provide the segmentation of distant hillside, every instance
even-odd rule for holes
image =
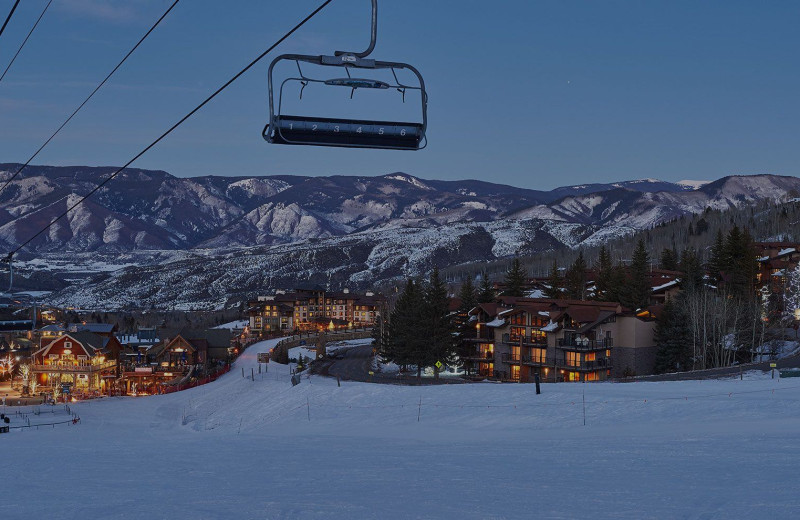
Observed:
[[[307,282],[354,288],[387,287],[406,277],[420,275],[439,265],[454,281],[488,267],[500,272],[511,255],[522,255],[533,272],[546,272],[554,256],[566,263],[578,249],[610,243],[617,257],[625,259],[632,242],[625,238],[647,229],[654,251],[670,243],[704,245],[705,237],[682,237],[680,231],[701,213],[709,220],[741,219],[751,207],[771,207],[799,196],[800,178],[767,175],[727,177],[713,182],[667,183],[653,179],[561,188],[545,192],[476,181],[431,181],[399,173],[375,177],[205,177],[180,179],[163,172],[130,170],[21,256],[16,265],[21,275],[43,271],[70,285],[52,296],[55,303],[93,308],[145,307],[176,308],[217,308],[234,305],[255,294]],[[0,196],[0,239],[9,248],[99,181],[111,169],[35,167]],[[12,170],[14,165],[0,165],[0,171]]]

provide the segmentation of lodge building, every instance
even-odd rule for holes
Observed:
[[[75,393],[105,393],[110,392],[117,378],[117,360],[122,347],[115,337],[102,336],[86,331],[65,333],[49,340],[45,345],[33,354],[32,373],[40,388],[51,390],[56,387]]]
[[[125,393],[138,395],[159,393],[165,387],[183,384],[194,378],[202,377],[231,359],[233,355],[232,336],[231,331],[220,329],[197,330],[185,328],[178,331],[163,331],[163,339],[156,344],[143,344],[129,361],[122,366],[122,382]]]
[[[351,293],[347,290],[340,292],[329,291],[319,286],[308,288],[301,288],[289,293],[280,291],[270,296],[263,296],[249,303],[249,325],[251,334],[264,334],[282,331],[304,331],[328,329],[337,329],[368,327],[373,325],[378,315],[385,311],[387,302],[384,296],[368,292],[364,294]]]
[[[470,311],[470,321],[475,327],[475,335],[467,340],[473,347],[465,361],[469,375],[473,377],[512,381],[531,382],[537,373],[542,381],[596,381],[652,373],[657,348],[654,341],[655,320],[648,311],[637,314],[626,311],[618,303],[526,298],[506,298],[490,304],[482,304]]]

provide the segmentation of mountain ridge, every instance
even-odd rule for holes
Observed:
[[[800,178],[770,175],[724,177],[714,181],[684,185],[651,179],[567,186],[543,192],[477,180],[455,181],[429,180],[398,172],[377,176],[206,176],[178,178],[162,171],[129,169],[16,256],[21,271],[49,266],[67,283],[75,283],[57,295],[62,303],[109,302],[111,293],[127,294],[126,301],[160,306],[167,298],[196,302],[227,301],[221,280],[250,287],[269,285],[271,278],[308,280],[366,285],[370,282],[421,274],[432,266],[496,260],[515,255],[595,245],[687,215],[747,205],[762,201],[777,202],[799,197]],[[33,167],[0,194],[0,246],[10,251],[97,184],[112,168]],[[185,273],[165,280],[171,286],[183,286],[188,278],[203,286],[173,294],[174,288],[155,291],[150,284],[130,282],[160,271]],[[16,165],[0,164],[0,179],[9,177]],[[82,272],[80,279],[69,273]],[[135,291],[151,296],[140,298]]]

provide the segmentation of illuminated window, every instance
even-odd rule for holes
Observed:
[[[580,354],[576,352],[566,352],[566,358],[567,366],[573,366],[575,367],[580,366]]]
[[[511,368],[511,379],[514,380],[519,380],[519,375],[520,367],[517,365],[512,365]]]
[[[537,363],[544,364],[546,361],[546,349],[539,349],[535,348],[531,349],[532,359],[531,357],[533,363]]]
[[[511,325],[522,325],[522,326],[526,325],[526,313],[521,313],[511,316],[510,321]]]
[[[569,381],[573,382],[578,381],[580,381],[580,374],[577,372],[569,372]]]
[[[591,372],[586,374],[586,376],[585,380],[588,381],[595,381],[599,380],[599,377],[597,372]]]
[[[546,343],[546,333],[539,330],[532,330],[531,333],[531,341],[535,343]]]
[[[596,359],[596,353],[592,352],[590,353],[586,353],[585,356],[585,361],[595,361]]]

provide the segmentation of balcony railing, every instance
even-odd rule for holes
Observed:
[[[601,350],[608,349],[613,347],[613,338],[605,338],[598,340],[590,340],[587,338],[569,336],[557,339],[557,346],[559,347],[577,350]]]
[[[601,369],[610,369],[612,365],[610,358],[601,358],[591,361],[586,361],[575,364],[570,364],[566,358],[560,356],[553,358],[551,355],[545,358],[537,356],[521,356],[508,353],[503,353],[501,357],[503,363],[514,365],[520,365],[520,360],[523,365],[546,367],[555,367],[559,369],[563,369],[577,371],[591,371]]]
[[[520,364],[520,360],[524,364],[528,365],[537,366],[547,366],[547,357],[536,356],[522,355],[522,356],[506,353],[502,354],[502,355],[502,362],[510,364]]]
[[[547,345],[547,341],[546,337],[537,336],[531,335],[518,335],[512,336],[507,333],[502,335],[502,339],[503,343],[510,345],[519,345],[521,340],[523,345],[545,346]]]
[[[569,363],[566,358],[558,357],[555,361],[555,366],[560,369],[575,371],[591,371],[603,369],[608,369],[612,368],[612,363],[610,358],[601,358],[591,361],[584,361],[576,365]]]
[[[472,361],[493,362],[494,360],[494,352],[487,352],[483,353],[481,352],[476,352],[466,358]]]
[[[73,364],[45,364],[47,365],[36,364],[31,367],[34,372],[44,373],[83,372],[96,372],[116,367],[117,365],[116,361],[108,361],[100,364],[75,365]]]

